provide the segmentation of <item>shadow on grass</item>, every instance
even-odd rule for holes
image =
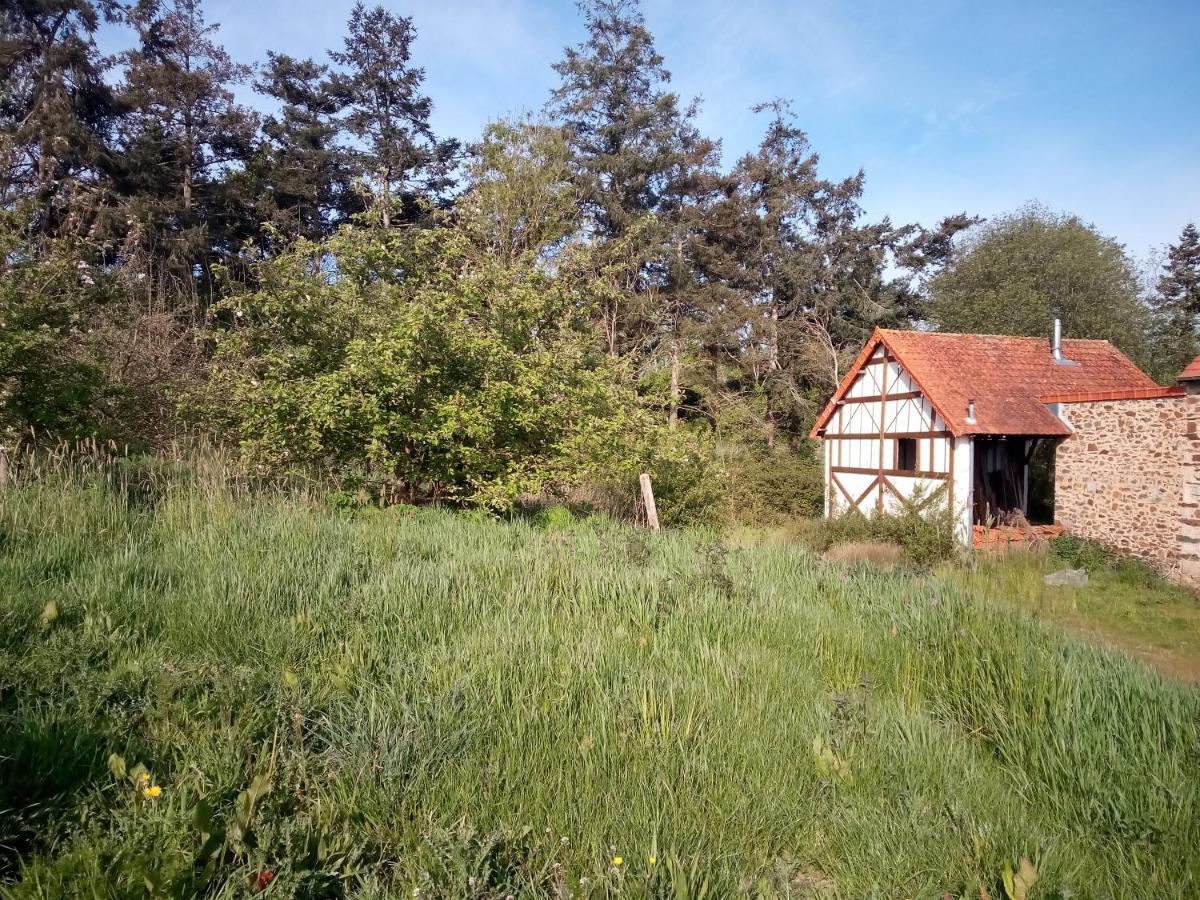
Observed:
[[[70,811],[107,776],[107,758],[112,739],[89,728],[82,722],[49,714],[20,717],[9,714],[0,718],[0,881],[13,879],[23,858],[54,841],[63,822],[79,821]]]

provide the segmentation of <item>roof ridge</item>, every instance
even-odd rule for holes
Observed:
[[[909,334],[977,338],[995,338],[1007,340],[1036,341],[1048,343],[1052,343],[1052,338],[1032,335],[1011,335],[991,333],[959,332],[895,328],[885,328],[877,326],[876,330],[888,334]],[[1063,342],[1082,343],[1107,344],[1114,346],[1109,339],[1081,338],[1064,337]]]

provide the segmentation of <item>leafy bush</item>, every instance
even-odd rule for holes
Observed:
[[[472,166],[473,187],[448,214],[429,213],[437,228],[389,229],[347,226],[319,244],[303,241],[255,266],[251,277],[230,286],[231,293],[218,307],[215,364],[211,395],[203,406],[216,430],[235,435],[249,463],[272,473],[320,469],[390,500],[434,499],[508,510],[520,496],[568,485],[613,467],[622,449],[641,440],[653,420],[620,363],[597,342],[592,322],[607,282],[596,276],[595,248],[571,237],[575,195],[563,169],[564,138],[552,129],[490,128]]]
[[[660,523],[665,527],[689,525],[716,526],[724,523],[728,515],[728,483],[726,473],[714,455],[712,438],[702,432],[682,429],[664,433],[654,451],[653,459],[649,465]]]
[[[926,567],[936,562],[953,557],[960,552],[960,545],[956,535],[954,518],[947,504],[931,502],[927,508],[922,508],[922,497],[916,496],[898,513],[882,513],[867,517],[856,511],[825,520],[818,532],[818,549],[824,550],[836,544],[881,541],[892,542],[903,548],[906,556],[915,566]]]
[[[1081,568],[1091,572],[1107,570],[1113,565],[1115,557],[1113,553],[1101,544],[1066,533],[1051,540],[1051,548],[1055,555],[1071,568]]]
[[[99,311],[112,302],[115,291],[113,280],[101,267],[91,265],[93,255],[83,242],[63,240],[44,248],[37,238],[22,231],[19,217],[9,212],[0,215],[0,378],[0,440],[10,444],[34,431],[69,440],[93,433],[100,427],[100,410],[114,401],[114,388],[103,379],[100,364],[79,350]]]
[[[466,501],[500,509],[552,482],[570,482],[603,462],[609,450],[643,425],[636,398],[622,385],[609,357],[590,350],[591,337],[570,312],[579,305],[578,284],[529,268],[517,270],[496,255],[481,251],[452,228],[409,233],[346,229],[321,246],[302,246],[260,266],[258,291],[233,298],[222,308],[230,326],[220,336],[211,412],[237,435],[249,462],[275,473],[320,468],[406,500],[426,498]],[[328,259],[328,269],[313,271],[313,257]]]
[[[624,522],[644,522],[639,476],[643,472],[650,474],[660,523],[664,527],[687,526],[718,526],[727,522],[729,506],[727,473],[714,453],[712,437],[703,430],[682,426],[675,430],[660,426],[645,426],[634,436],[614,436],[608,453],[610,461],[606,467],[598,467],[570,489],[554,493],[576,511],[599,512]]]
[[[198,350],[191,327],[165,309],[166,298],[147,304],[139,273],[129,266],[111,266],[111,248],[83,238],[48,239],[31,226],[28,209],[0,210],[0,442],[8,446],[34,444],[42,448],[87,439],[110,440],[137,448],[165,446],[176,434],[176,402],[180,389],[197,375]]]
[[[791,518],[821,515],[823,503],[823,479],[822,462],[813,442],[805,441],[797,447],[779,446],[740,447],[730,453],[729,471],[730,501],[734,520],[757,525],[776,524]]]
[[[541,509],[535,517],[535,523],[541,528],[548,531],[561,531],[569,528],[574,523],[574,517],[570,509],[561,505],[556,505]]]

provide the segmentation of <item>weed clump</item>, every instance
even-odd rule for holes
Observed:
[[[919,500],[914,500],[895,513],[883,512],[869,517],[854,511],[825,520],[814,532],[816,550],[827,553],[838,545],[867,545],[890,544],[900,548],[908,561],[915,566],[925,568],[958,555],[961,551],[953,517],[944,507],[923,508]]]
[[[1118,553],[1098,542],[1065,533],[1050,541],[1050,551],[1068,567],[1085,569],[1089,574],[1108,573],[1121,583],[1136,587],[1152,587],[1162,582],[1162,576],[1147,563],[1134,557]]]

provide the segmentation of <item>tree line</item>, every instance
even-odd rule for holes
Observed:
[[[764,98],[758,147],[732,162],[697,124],[698,102],[677,95],[635,0],[583,0],[582,37],[553,67],[559,79],[538,115],[494,122],[468,141],[434,133],[414,19],[360,3],[351,12],[343,41],[318,60],[273,52],[253,65],[230,58],[198,0],[24,0],[0,6],[0,427],[5,444],[97,436],[148,448],[197,429],[238,449],[247,463],[269,473],[321,469],[375,497],[460,499],[503,509],[522,496],[586,483],[603,492],[650,465],[668,486],[667,512],[711,509],[714,493],[743,493],[749,503],[812,503],[815,480],[802,435],[871,330],[878,325],[1043,334],[1056,314],[1074,336],[1109,337],[1165,378],[1197,352],[1200,256],[1194,227],[1185,230],[1156,289],[1145,289],[1123,247],[1075,218],[1032,207],[988,223],[962,211],[926,225],[870,219],[861,207],[865,173],[829,178],[787,100]],[[104,23],[125,37],[125,49],[104,56],[94,38]],[[237,102],[235,90],[248,84],[261,99],[254,109]]]

